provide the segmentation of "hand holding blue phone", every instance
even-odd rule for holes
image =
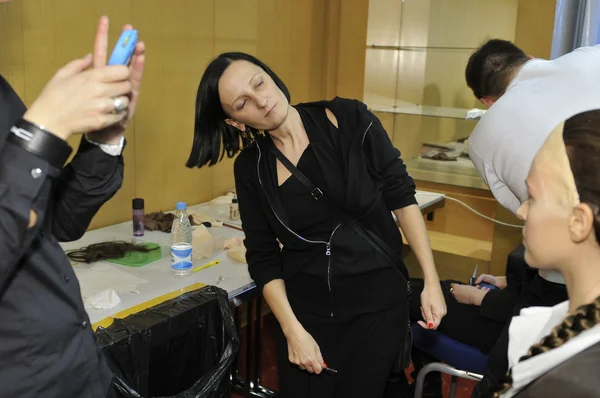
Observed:
[[[108,65],[128,65],[134,52],[137,43],[138,35],[137,30],[124,30],[116,44],[114,49],[108,62]]]
[[[498,286],[485,282],[481,281],[483,282],[476,284],[477,279],[477,272],[478,266],[476,265],[472,275],[469,279],[469,285],[473,286],[477,286],[480,288],[486,288],[490,290],[500,289],[498,287]]]
[[[479,288],[486,288],[490,290],[494,290],[499,289],[497,286],[484,282],[483,282],[479,284]]]

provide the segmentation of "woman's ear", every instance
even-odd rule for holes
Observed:
[[[236,128],[242,132],[245,132],[246,128],[245,124],[240,123],[232,119],[225,119],[225,122],[230,125]]]
[[[590,234],[594,235],[594,212],[588,204],[584,203],[581,203],[574,207],[569,220],[569,230],[571,238],[575,243],[581,243],[589,238]]]

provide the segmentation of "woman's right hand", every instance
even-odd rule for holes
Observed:
[[[286,336],[288,347],[288,354],[290,362],[311,373],[321,374],[324,362],[318,345],[312,336],[299,324],[289,333]]]
[[[86,57],[72,61],[57,71],[25,114],[23,118],[38,125],[65,140],[74,134],[80,134],[105,128],[122,120],[127,114],[126,110],[129,103],[128,97],[132,89],[130,78],[131,71],[127,66],[121,65],[107,66],[99,68],[88,69],[92,64],[91,54]],[[117,96],[125,103],[125,110],[115,114],[114,105]]]

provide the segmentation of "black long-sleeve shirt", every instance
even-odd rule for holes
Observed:
[[[506,275],[507,285],[504,289],[489,291],[483,298],[480,308],[481,315],[493,320],[508,323],[512,318],[515,306],[521,293],[523,285],[525,281],[525,274],[528,270],[528,266],[524,259],[524,246],[521,245],[510,253],[507,260]]]
[[[82,301],[79,284],[72,268],[58,242],[76,240],[83,235],[97,211],[121,187],[123,175],[123,161],[121,156],[111,156],[103,152],[101,148],[82,139],[78,152],[68,166],[58,170],[42,159],[7,141],[10,127],[25,113],[25,107],[8,83],[0,76],[0,396],[25,398],[30,397],[105,397],[112,379],[112,375],[95,343],[95,339]],[[31,208],[37,213],[38,221],[34,227],[28,229]]]
[[[239,155],[235,163],[235,176],[241,216],[246,238],[245,243],[250,274],[260,288],[273,279],[285,280],[288,298],[294,310],[326,316],[349,316],[382,310],[406,301],[406,284],[384,259],[348,226],[342,224],[326,239],[308,239],[291,228],[288,216],[277,192],[276,159],[269,149],[273,144],[269,137],[264,137]],[[390,211],[415,204],[415,185],[400,157],[378,119],[361,102],[338,98],[331,101],[296,105],[308,135],[312,151],[323,173],[324,186],[320,187],[329,198],[402,255],[402,238]],[[325,107],[333,112],[338,122],[338,128],[331,129],[326,126]],[[400,270],[407,274],[404,264],[397,264]],[[327,256],[327,242],[331,248]]]

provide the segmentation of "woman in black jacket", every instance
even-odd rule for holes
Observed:
[[[250,274],[260,289],[279,323],[278,356],[280,389],[283,397],[382,397],[387,378],[400,355],[405,353],[408,328],[408,273],[402,261],[392,264],[389,258],[401,255],[402,239],[391,212],[395,213],[410,245],[419,259],[426,282],[422,295],[423,327],[436,328],[446,310],[423,219],[415,200],[415,185],[378,119],[359,101],[340,99],[291,106],[289,92],[277,75],[258,59],[244,53],[225,53],[211,62],[201,80],[197,97],[194,143],[187,167],[214,165],[226,154],[230,158],[242,150],[235,162],[234,170]],[[386,257],[358,234],[344,217],[335,215],[334,206],[338,206],[362,225],[374,239],[382,241],[395,252]],[[277,149],[319,189],[309,190],[274,156]],[[327,366],[338,371],[321,373]]]

